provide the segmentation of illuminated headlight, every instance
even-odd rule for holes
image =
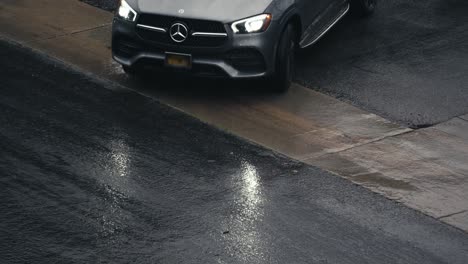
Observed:
[[[117,13],[119,17],[120,17],[128,21],[134,22],[136,19],[137,15],[136,11],[132,8],[130,6],[125,0],[121,0],[121,3]]]
[[[271,22],[272,16],[269,14],[263,14],[257,16],[245,19],[232,23],[231,27],[234,32],[235,33],[239,34],[256,33],[263,32],[267,30]]]

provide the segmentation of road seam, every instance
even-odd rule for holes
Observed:
[[[440,220],[443,219],[447,218],[460,214],[467,212],[468,210],[464,210],[457,212],[453,213],[438,217],[436,219]]]
[[[326,155],[334,154],[338,154],[352,149],[364,146],[378,142],[382,141],[386,139],[396,137],[398,136],[408,134],[417,131],[410,128],[405,128],[407,129],[399,129],[391,132],[386,135],[362,142],[352,146],[334,150],[326,151],[324,151],[324,153],[317,155],[312,155],[300,160],[305,161],[311,159],[315,159],[320,158]]]
[[[53,36],[52,37],[36,39],[28,42],[23,42],[26,43],[31,43],[45,41],[56,39],[82,33],[85,32],[87,32],[107,27],[112,25],[111,21],[110,23],[101,24],[101,25],[89,28],[87,28],[80,30],[76,30],[71,32]]]

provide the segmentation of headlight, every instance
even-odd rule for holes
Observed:
[[[235,33],[240,34],[253,33],[257,33],[266,31],[270,24],[272,19],[272,15],[270,14],[263,14],[261,15],[260,15],[245,19],[232,23],[231,27],[234,32]]]
[[[126,20],[133,22],[136,20],[137,15],[136,11],[132,8],[130,6],[125,0],[121,0],[121,2],[120,6],[118,10],[118,16]]]

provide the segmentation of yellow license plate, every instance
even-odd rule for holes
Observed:
[[[177,68],[190,69],[192,65],[192,59],[191,55],[184,54],[166,53],[166,59],[165,61],[167,66],[173,67]]]

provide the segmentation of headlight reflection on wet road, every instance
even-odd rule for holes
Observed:
[[[112,236],[116,234],[120,230],[126,227],[130,216],[122,208],[123,203],[131,196],[135,194],[131,177],[131,150],[127,143],[127,135],[119,133],[118,137],[114,137],[106,144],[106,148],[109,152],[103,153],[101,157],[95,162],[102,162],[102,167],[96,164],[96,168],[102,168],[103,170],[98,172],[101,176],[102,183],[104,186],[106,203],[107,207],[101,212],[99,217],[101,225],[101,229],[100,236],[107,237],[104,243],[112,243]]]
[[[265,245],[269,244],[267,237],[262,236],[261,228],[263,224],[264,207],[265,199],[261,178],[257,169],[253,164],[243,159],[240,164],[240,169],[238,173],[233,174],[232,179],[234,184],[237,188],[234,199],[234,210],[225,226],[230,229],[230,235],[226,236],[224,241],[227,252],[230,252],[231,256],[235,256],[242,263],[248,263],[254,260],[267,260],[270,253]]]
[[[241,170],[241,175],[242,179],[241,184],[241,193],[242,197],[241,204],[243,208],[242,211],[243,215],[253,220],[257,219],[261,215],[260,206],[263,200],[262,197],[262,193],[260,183],[260,179],[256,169],[253,165],[246,161],[242,161]]]
[[[129,147],[126,143],[124,139],[118,139],[117,140],[113,140],[109,143],[111,151],[111,159],[108,168],[111,171],[109,172],[119,176],[124,177],[128,176],[129,172],[130,159],[129,152]]]

